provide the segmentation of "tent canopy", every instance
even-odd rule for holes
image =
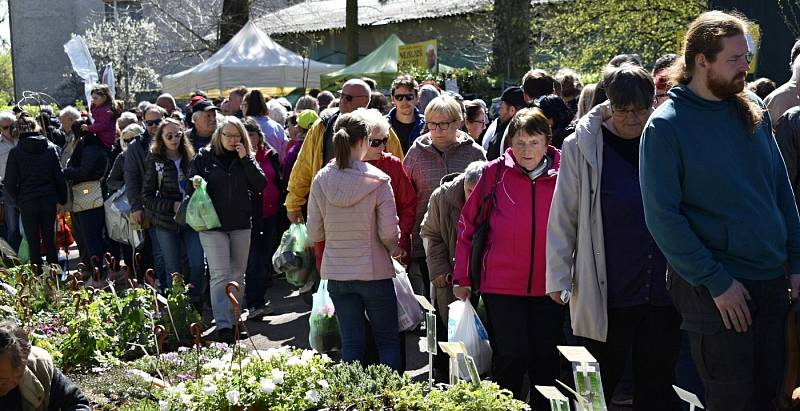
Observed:
[[[397,63],[399,58],[398,47],[405,44],[397,35],[391,34],[385,42],[362,59],[350,65],[339,70],[328,73],[322,75],[320,81],[322,89],[334,90],[347,80],[352,78],[365,77],[369,77],[375,80],[380,88],[389,88],[398,71]]]
[[[242,85],[255,88],[288,88],[301,87],[318,88],[320,75],[341,68],[341,65],[327,64],[304,58],[273,41],[266,33],[256,27],[252,22],[248,22],[230,41],[207,60],[194,67],[175,74],[164,76],[162,83],[164,91],[177,96],[185,96],[198,89],[205,90],[215,90],[219,92]]]

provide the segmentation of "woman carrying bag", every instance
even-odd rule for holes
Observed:
[[[145,170],[142,191],[143,203],[151,222],[155,227],[155,232],[161,246],[165,262],[167,284],[162,284],[162,288],[170,288],[171,274],[181,272],[181,262],[184,252],[188,260],[190,275],[186,282],[192,284],[189,293],[190,300],[197,307],[201,307],[203,294],[206,285],[204,269],[204,256],[198,233],[190,227],[176,223],[175,216],[186,193],[186,187],[190,184],[188,178],[189,163],[194,156],[194,151],[180,121],[169,118],[163,120],[152,140],[149,153],[145,161]]]
[[[80,237],[84,244],[86,255],[81,255],[82,262],[88,267],[94,267],[95,262],[100,263],[107,249],[103,236],[105,221],[101,181],[106,174],[108,163],[107,149],[96,135],[83,131],[79,127],[76,136],[79,140],[67,165],[63,172],[65,178],[71,184],[72,200],[71,214],[79,223]],[[80,127],[85,121],[75,123]]]
[[[261,192],[266,184],[266,178],[258,165],[245,128],[240,120],[232,116],[225,116],[214,133],[208,146],[201,148],[190,165],[189,175],[194,184],[187,186],[187,195],[191,195],[200,185],[193,176],[200,176],[208,183],[206,188],[222,227],[200,232],[200,240],[207,258],[210,272],[210,291],[212,308],[217,330],[217,340],[221,342],[234,342],[233,328],[238,320],[233,315],[231,303],[226,294],[225,287],[228,282],[237,281],[242,289],[235,294],[238,301],[244,302],[244,275],[247,265],[253,214],[251,198]]]

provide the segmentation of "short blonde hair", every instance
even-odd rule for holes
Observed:
[[[384,137],[388,136],[390,127],[391,127],[387,118],[376,109],[370,109],[360,108],[354,111],[361,114],[371,130],[370,135],[371,135],[377,131]]]
[[[452,97],[447,95],[442,95],[435,98],[426,106],[424,115],[427,117],[434,112],[448,116],[449,119],[453,121],[463,121],[463,113],[462,108],[458,101]]]
[[[224,152],[224,148],[222,142],[222,131],[225,126],[229,124],[236,127],[241,136],[242,141],[241,142],[245,148],[246,152],[248,156],[252,154],[253,150],[248,137],[248,133],[242,122],[236,116],[224,116],[219,123],[213,134],[209,144],[214,153],[221,156]]]

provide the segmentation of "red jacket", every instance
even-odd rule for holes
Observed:
[[[545,296],[546,238],[548,218],[560,162],[560,151],[551,145],[545,154],[554,161],[548,172],[533,181],[516,164],[512,148],[508,149],[504,155],[488,164],[479,180],[475,190],[466,201],[459,220],[453,282],[460,286],[471,286],[469,271],[472,237],[476,227],[474,223],[480,205],[489,194],[496,179],[497,173],[501,173],[497,184],[496,195],[496,204],[490,217],[489,232],[484,253],[480,291],[486,293],[521,296]]]
[[[390,184],[394,193],[396,207],[398,215],[401,234],[399,245],[407,254],[410,258],[410,238],[416,219],[416,209],[417,195],[410,178],[404,169],[402,161],[393,155],[389,153],[384,152],[378,160],[366,161],[376,167],[388,175],[391,179]]]
[[[277,157],[274,162],[271,158],[273,156],[278,156],[277,152],[269,148],[261,148],[256,153],[256,161],[264,172],[267,182],[262,192],[262,201],[263,213],[262,215],[265,219],[274,215],[280,210],[281,198],[279,179],[279,172],[274,167],[277,162]]]

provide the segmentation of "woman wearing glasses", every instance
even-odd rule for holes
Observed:
[[[246,129],[240,120],[232,116],[225,116],[212,136],[210,144],[199,151],[190,165],[189,177],[193,184],[187,185],[186,194],[190,196],[199,185],[192,177],[200,175],[207,183],[207,190],[220,221],[221,227],[199,233],[200,240],[209,264],[211,303],[217,330],[217,341],[230,342],[234,341],[233,327],[237,324],[238,318],[234,318],[231,303],[226,294],[225,287],[228,282],[237,281],[242,289],[234,294],[240,302],[244,302],[244,276],[248,259],[253,212],[251,198],[261,192],[266,184],[265,175],[258,165]]]
[[[441,96],[433,99],[426,107],[424,115],[429,132],[416,139],[407,153],[403,164],[416,190],[417,199],[415,223],[412,233],[412,245],[411,250],[412,266],[409,271],[412,275],[412,283],[418,293],[424,290],[424,295],[430,299],[430,282],[436,287],[451,287],[447,280],[449,273],[429,273],[425,252],[420,235],[421,222],[427,210],[430,197],[433,191],[440,186],[441,179],[447,174],[463,172],[471,162],[486,159],[484,150],[467,134],[460,129],[464,120],[460,104],[451,96]],[[438,374],[443,378],[447,375],[447,356],[441,352],[436,358],[435,365]],[[440,340],[446,341],[446,333],[439,333]],[[441,322],[438,326],[441,331],[447,328]]]
[[[605,72],[603,81],[610,103],[610,114],[607,103],[597,106],[579,121],[576,132],[564,141],[561,166],[549,221],[547,241],[547,291],[552,299],[561,305],[569,302],[573,334],[584,339],[584,343],[601,364],[606,401],[610,401],[624,369],[628,353],[632,351],[634,368],[634,410],[674,410],[673,373],[680,345],[680,318],[672,303],[665,284],[666,261],[650,234],[645,224],[639,178],[639,147],[641,134],[652,110],[655,86],[649,73],[639,66],[625,65]]]
[[[184,252],[188,260],[190,275],[185,281],[193,285],[188,292],[191,302],[200,308],[205,287],[204,264],[204,257],[198,234],[188,226],[177,225],[174,218],[186,193],[186,188],[189,183],[188,176],[189,165],[194,155],[194,151],[180,121],[167,117],[161,123],[154,136],[146,158],[142,192],[143,204],[155,227],[154,231],[160,245],[164,260],[166,273],[166,283],[161,286],[167,288],[171,286],[171,274],[181,272],[181,262]]]
[[[485,106],[478,100],[472,100],[474,101],[469,101],[464,104],[466,115],[466,123],[463,131],[467,132],[475,141],[480,142],[487,127],[487,118]]]

